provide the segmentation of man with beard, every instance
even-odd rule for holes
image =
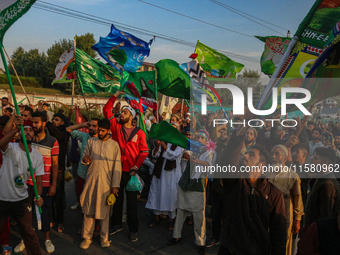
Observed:
[[[80,243],[80,248],[85,249],[89,248],[91,243],[95,225],[95,220],[99,220],[100,226],[101,248],[109,247],[110,243],[108,239],[109,231],[109,218],[112,206],[107,203],[107,198],[110,194],[116,195],[119,191],[122,170],[121,163],[121,155],[118,143],[110,138],[109,134],[110,130],[110,122],[106,119],[102,119],[98,121],[98,137],[91,138],[88,142],[84,151],[82,160],[82,164],[89,165],[88,171],[86,175],[85,183],[83,191],[80,197],[80,202],[84,216],[83,235],[84,240]]]
[[[244,138],[244,142],[243,147],[241,151],[242,154],[245,154],[249,147],[250,147],[256,144],[256,140],[258,133],[256,129],[252,127],[249,127],[246,131]]]
[[[290,152],[288,150],[284,145],[277,145],[273,147],[271,152],[272,166],[277,169],[269,174],[269,181],[277,187],[282,192],[284,196],[286,212],[287,224],[287,235],[286,254],[289,255],[292,253],[292,248],[293,234],[297,234],[299,232],[301,219],[304,213],[303,203],[301,191],[301,181],[297,173],[290,169],[285,165]]]
[[[15,122],[15,128],[8,132],[4,136],[0,141],[0,148],[3,154],[3,164],[0,173],[0,230],[6,224],[8,217],[12,216],[19,226],[22,237],[27,248],[27,255],[35,254],[39,255],[42,254],[37,236],[32,227],[32,204],[28,194],[26,182],[30,175],[29,167],[22,137],[19,143],[11,143],[12,140],[16,133],[20,131],[19,126],[24,124],[24,131],[32,165],[35,175],[38,192],[41,196],[42,188],[42,176],[44,173],[44,168],[43,159],[40,153],[35,150],[32,146],[32,142],[34,135],[32,124],[25,124],[22,117],[17,116]],[[42,198],[40,196],[36,203],[38,206],[42,206],[43,202]]]
[[[103,109],[105,117],[110,120],[111,125],[112,137],[115,141],[117,141],[121,150],[122,175],[118,197],[113,209],[112,221],[111,223],[113,227],[109,234],[114,234],[122,230],[122,216],[124,193],[125,188],[132,175],[136,175],[137,171],[147,157],[149,152],[145,134],[140,128],[132,126],[132,121],[136,114],[134,109],[129,106],[122,108],[121,115],[118,123],[112,112],[113,107],[116,100],[119,96],[125,94],[123,91],[117,91],[109,100],[106,104]],[[137,201],[137,195],[138,191],[126,191],[127,213],[127,220],[129,227],[129,237],[131,242],[135,242],[138,241],[138,224]]]
[[[269,163],[269,158],[265,149],[259,145],[255,145],[249,148],[247,152],[239,159],[246,128],[241,127],[231,136],[227,146],[227,152],[220,162],[216,162],[221,166],[226,166],[229,164],[236,167],[239,171],[234,175],[229,174],[228,178],[223,179],[224,194],[223,209],[223,221],[220,254],[241,254],[264,255],[274,254],[277,255],[284,255],[286,251],[286,226],[285,209],[283,196],[281,191],[272,184],[262,175],[263,167]],[[254,169],[254,170],[241,173],[245,169]]]
[[[41,219],[42,221],[42,230],[45,234],[45,247],[47,252],[51,253],[55,251],[55,248],[53,244],[50,239],[50,227],[51,221],[50,216],[50,212],[52,208],[52,197],[55,195],[57,186],[58,164],[59,145],[57,140],[48,133],[47,129],[45,130],[47,120],[47,116],[45,112],[34,112],[32,116],[32,122],[34,133],[33,148],[37,150],[43,157],[44,165],[44,174],[42,177],[43,189],[41,195],[44,202],[42,209]],[[26,247],[22,241],[15,247],[14,251],[18,253],[22,252]],[[29,193],[32,198],[33,196],[33,183],[31,177],[27,183],[29,186]]]
[[[33,113],[34,112],[32,108],[27,106],[26,105],[24,109],[21,114],[21,115],[24,119],[25,121],[27,120],[31,120]]]
[[[92,118],[92,120],[88,122],[83,123],[70,126],[66,128],[66,131],[70,133],[72,137],[72,138],[76,139],[81,142],[80,154],[80,158],[83,158],[83,153],[89,139],[93,137],[97,137],[98,135],[98,123],[99,119],[97,118]],[[77,173],[78,178],[77,179],[75,174],[74,176],[75,184],[77,192],[76,191],[78,200],[83,189],[87,172],[88,166],[87,166],[83,164],[78,164]],[[79,202],[78,202],[73,206],[71,206],[71,210],[75,210],[80,206]],[[89,132],[83,132],[78,130],[78,129],[82,129],[80,128],[88,128]]]
[[[64,177],[66,166],[66,157],[69,134],[66,130],[67,124],[67,119],[65,115],[61,113],[57,113],[53,115],[52,123],[48,121],[46,124],[46,126],[51,136],[55,137],[59,144],[58,168],[57,187],[55,196],[53,200],[52,208],[53,208],[52,212],[54,222],[57,224],[58,232],[63,232],[64,230],[63,222],[64,218],[64,211],[66,202],[65,199],[65,192],[64,188],[65,184]]]
[[[314,151],[315,149],[320,147],[324,147],[324,145],[321,141],[321,133],[320,129],[316,128],[315,127],[312,131],[312,140],[309,141],[309,148],[310,148],[309,152],[309,156],[310,156],[308,161],[310,162],[311,156],[314,155]]]
[[[3,97],[1,100],[2,105],[1,108],[1,112],[3,116],[4,114],[4,112],[6,108],[11,106],[10,102],[9,104],[9,99],[7,97]]]
[[[308,151],[307,147],[303,144],[299,143],[299,144],[294,145],[291,150],[292,152],[292,159],[296,169],[301,169],[299,168],[305,169],[304,165],[306,164],[308,156]],[[309,172],[299,171],[299,173],[301,181],[301,191],[303,203],[304,207],[306,205],[307,195],[307,190],[310,180],[311,177]]]

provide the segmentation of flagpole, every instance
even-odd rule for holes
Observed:
[[[192,108],[189,103],[188,103],[186,99],[185,100],[185,101],[188,107],[189,107],[189,111],[191,111],[193,115],[194,118],[196,118],[196,120],[202,130],[202,127],[198,119],[198,118],[195,117],[193,106]]]
[[[293,48],[310,22],[313,17],[313,16],[323,0],[316,0],[311,8],[308,13],[300,24],[286,51],[274,73],[271,78],[268,84],[257,105],[257,109],[261,109],[268,97],[270,93],[271,88],[279,81],[277,80],[282,68],[286,62]]]
[[[85,104],[87,112],[87,117],[89,122],[90,120],[90,114],[87,103],[86,99],[84,95],[85,94],[82,94]]]
[[[282,68],[285,64],[287,60],[290,55],[291,51],[296,44],[299,38],[296,36],[294,36],[291,41],[288,47],[274,72],[259,101],[257,105],[257,109],[261,109],[265,102],[268,98],[271,90],[275,85],[278,81],[279,83],[278,77],[280,73]]]
[[[72,87],[72,95],[71,108],[75,107],[74,106],[74,88],[75,82],[73,78]]]
[[[71,108],[75,107],[74,106],[74,89],[75,83],[75,79],[74,77],[72,84],[72,106]],[[74,58],[74,67],[72,68],[75,68],[75,60],[76,44],[76,35],[74,38],[74,48],[73,46],[74,52],[73,50]]]
[[[27,99],[29,104],[31,104],[31,103],[27,94],[23,86],[19,77],[13,64],[8,54],[7,53],[6,49],[3,46],[4,53],[6,54],[7,58],[11,65],[11,66],[13,69],[17,78],[22,89]]]
[[[39,196],[35,180],[35,176],[34,176],[32,164],[26,139],[23,126],[20,126],[20,130],[22,135],[24,146],[29,166],[30,173],[32,178],[34,192],[37,200],[39,199]],[[4,66],[8,80],[13,99],[13,100],[17,114],[20,115],[20,113],[18,105],[16,98],[14,88],[11,79],[7,64],[5,57],[1,40],[0,41],[0,50],[1,56]],[[40,206],[39,209],[40,215],[42,212],[42,210]]]

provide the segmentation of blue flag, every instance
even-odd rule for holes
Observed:
[[[118,70],[118,71],[123,72],[124,70],[128,72],[136,72],[141,66],[146,57],[148,57],[150,53],[150,46],[153,40],[148,43],[128,33],[116,29],[112,24],[111,28],[111,32],[105,37],[100,37],[100,41],[91,48],[96,50],[99,54],[102,57],[110,64]]]

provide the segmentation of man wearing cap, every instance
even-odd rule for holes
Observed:
[[[179,123],[180,121],[180,116],[177,114],[172,114],[170,118],[170,123],[176,122]]]
[[[135,110],[130,106],[122,108],[121,115],[118,123],[112,112],[112,109],[117,98],[125,93],[121,91],[117,91],[109,100],[106,104],[103,109],[105,117],[110,120],[111,125],[112,137],[115,141],[117,141],[121,150],[122,175],[118,197],[113,209],[113,214],[111,220],[112,229],[109,234],[114,234],[122,230],[122,216],[124,193],[125,188],[132,175],[136,175],[137,171],[148,155],[149,151],[145,133],[140,128],[132,126],[132,121],[136,114]],[[134,242],[138,241],[138,224],[137,201],[137,191],[126,191],[127,213],[127,221],[129,228],[129,235],[130,241]]]
[[[301,188],[301,181],[297,173],[290,169],[285,165],[289,154],[287,147],[283,145],[277,145],[273,147],[271,152],[272,166],[277,169],[277,171],[269,173],[269,181],[277,187],[283,194],[285,202],[286,213],[287,227],[287,235],[286,254],[290,255],[292,251],[292,244],[293,234],[297,234],[299,232],[300,228],[301,217],[304,215],[304,211]]]
[[[26,182],[30,175],[29,167],[22,137],[18,143],[11,143],[16,133],[20,131],[19,125],[23,125],[24,121],[22,117],[17,116],[15,122],[15,128],[8,132],[4,136],[0,141],[0,148],[3,154],[3,164],[0,173],[0,229],[2,229],[8,218],[10,215],[17,222],[23,239],[26,246],[27,255],[35,254],[39,255],[42,254],[37,236],[32,227],[32,205],[28,195]],[[43,159],[40,153],[35,150],[31,145],[34,135],[34,133],[32,125],[24,125],[24,131],[35,177],[39,196],[42,191],[42,179],[41,177],[44,173],[44,168]],[[39,206],[43,205],[43,201],[41,197],[35,202]]]

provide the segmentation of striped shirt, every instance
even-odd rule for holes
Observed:
[[[32,144],[34,149],[35,149],[43,156],[44,168],[44,174],[42,177],[43,187],[50,187],[51,181],[52,158],[52,156],[58,156],[59,154],[59,145],[57,139],[46,133],[46,134],[45,138],[38,142],[33,142]],[[27,182],[29,185],[33,185],[31,177]]]

